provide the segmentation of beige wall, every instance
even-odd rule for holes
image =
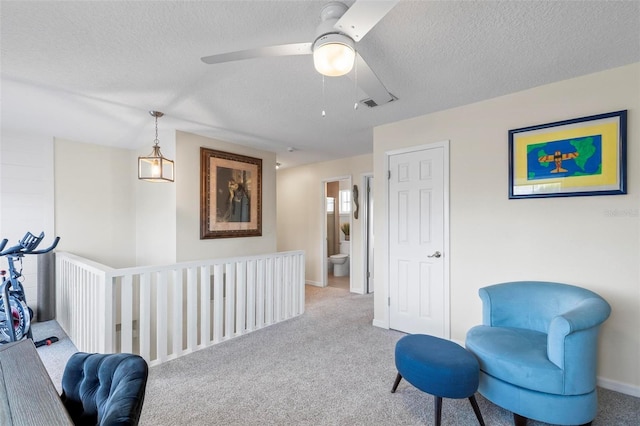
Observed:
[[[60,139],[56,139],[54,157],[55,181],[55,232],[61,239],[57,250],[70,252],[116,268],[135,266],[136,241],[135,230],[135,202],[131,188],[135,178],[136,169],[135,158],[132,151]]]
[[[277,223],[279,251],[304,250],[306,254],[306,281],[311,284],[318,285],[323,282],[322,275],[323,245],[322,241],[324,217],[323,181],[350,176],[353,184],[357,184],[361,188],[363,174],[372,172],[372,155],[368,154],[338,160],[279,170],[277,176],[278,198],[278,218]],[[352,218],[350,270],[352,286],[352,291],[364,293],[363,240],[363,222],[361,214],[357,220]],[[363,191],[360,190],[360,201],[362,210]]]
[[[132,175],[133,185],[122,189],[124,191],[134,191],[136,203],[135,208],[136,265],[140,266],[149,265],[163,265],[177,262],[176,247],[176,236],[177,184],[182,177],[180,172],[189,166],[176,162],[176,131],[172,129],[160,130],[159,139],[163,156],[174,161],[175,170],[174,183],[164,182],[150,182],[137,179],[137,158],[132,156],[131,165],[134,169],[128,172]],[[137,151],[136,156],[148,156],[151,150],[152,142]]]
[[[481,303],[477,294],[480,287],[504,281],[533,279],[565,282],[594,290],[608,300],[614,310],[601,332],[599,377],[602,385],[640,396],[640,332],[640,176],[640,63],[540,87],[502,97],[379,127],[374,130],[374,168],[376,177],[386,174],[386,151],[450,139],[450,254],[450,262],[451,338],[462,342],[469,328],[481,322]],[[624,109],[628,109],[628,195],[508,200],[508,130]],[[387,250],[387,219],[386,182],[379,178],[375,183],[375,212],[376,252],[375,324],[388,326],[387,295],[388,291]]]
[[[275,154],[188,133],[178,131],[176,135],[176,164],[179,168],[176,174],[177,201],[176,206],[176,247],[177,261],[182,261],[250,255],[276,252],[276,211]],[[200,147],[204,147],[262,159],[262,237],[255,237],[214,239],[200,240]]]
[[[55,203],[56,231],[61,237],[60,250],[69,251],[112,267],[123,267],[164,264],[201,259],[227,257],[276,252],[275,175],[275,154],[251,149],[183,132],[167,131],[161,138],[162,154],[175,160],[175,183],[154,183],[137,180],[136,156],[148,154],[149,148],[142,148],[140,152],[61,140],[56,140],[55,163]],[[199,167],[199,150],[201,146],[257,157],[263,159],[263,237],[199,240],[200,194]]]

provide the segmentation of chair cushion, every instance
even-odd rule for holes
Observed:
[[[538,331],[516,328],[481,326],[472,327],[467,334],[466,346],[478,359],[480,366],[480,370],[496,378],[511,384],[536,391],[560,395],[564,394],[564,372],[547,358],[547,334]]]
[[[145,360],[139,356],[131,354],[91,354],[79,352],[73,355],[69,360],[63,373],[61,398],[70,415],[76,424],[89,425],[137,425],[143,403],[148,373],[148,367]]]
[[[420,390],[436,396],[451,398],[468,398],[476,392],[479,381],[479,368],[478,363],[474,356],[462,347],[453,342],[428,335],[406,335],[397,342],[395,352],[395,361],[397,369],[404,379]]]

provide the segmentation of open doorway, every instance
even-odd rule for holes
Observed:
[[[352,209],[351,176],[330,179],[323,181],[324,210],[323,215],[325,219],[323,225],[323,272],[324,286],[337,287],[351,291],[351,215]]]

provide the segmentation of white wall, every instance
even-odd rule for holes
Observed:
[[[36,134],[26,134],[14,131],[9,127],[10,123],[3,121],[0,139],[0,240],[4,238],[9,240],[7,247],[15,245],[27,231],[37,235],[44,230],[46,236],[40,247],[47,248],[54,239],[53,200],[54,195],[53,176],[53,137]],[[23,264],[24,285],[28,304],[36,313],[38,309],[37,290],[37,256],[25,256]],[[0,269],[7,269],[6,258],[0,258]]]
[[[133,186],[137,173],[136,158],[131,150],[114,148],[91,144],[55,139],[55,229],[61,240],[57,250],[67,251],[115,268],[136,266],[135,204]]]
[[[540,87],[525,91],[376,128],[374,132],[374,168],[376,177],[386,174],[385,151],[450,139],[450,235],[451,289],[451,335],[454,340],[464,341],[467,330],[481,321],[481,303],[477,294],[480,287],[504,281],[533,279],[565,282],[591,289],[606,298],[614,310],[601,332],[599,376],[602,385],[640,396],[640,332],[640,170],[640,63]],[[508,130],[624,109],[628,109],[628,195],[508,200]],[[388,324],[387,298],[388,274],[386,181],[378,178],[374,185],[376,247],[384,248],[376,251],[375,324]]]
[[[363,174],[372,172],[372,154],[290,168],[282,169],[277,172],[278,204],[278,251],[297,250],[304,250],[306,254],[306,282],[317,285],[322,282],[323,236],[322,228],[325,214],[323,192],[323,181],[338,177],[351,176],[353,183],[361,187]],[[361,214],[357,220],[352,218],[351,233],[351,249],[350,268],[353,290],[363,294],[365,288],[363,267],[362,226],[363,218]],[[363,190],[360,194],[361,209],[363,201]]]
[[[176,138],[176,166],[180,170],[176,174],[176,245],[177,262],[213,258],[219,258],[275,252],[277,248],[276,219],[276,209],[275,154],[185,132],[178,131]],[[200,240],[200,147],[208,148],[262,159],[262,237],[225,238]]]

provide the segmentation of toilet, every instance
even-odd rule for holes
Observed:
[[[333,266],[333,275],[337,277],[349,275],[349,263],[350,241],[341,241],[340,244],[340,254],[331,255],[329,258],[330,261]]]

